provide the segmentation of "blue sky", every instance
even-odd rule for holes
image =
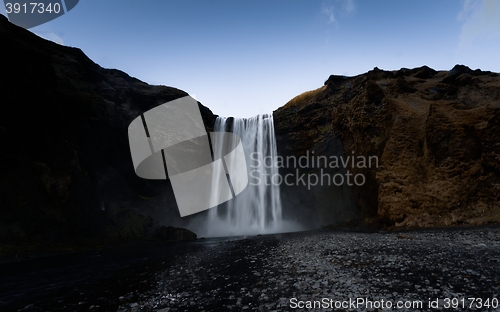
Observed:
[[[31,29],[36,34],[62,44],[81,48],[93,61],[106,68],[116,68],[148,83],[171,86],[187,91],[217,114],[224,116],[248,117],[261,113],[270,113],[298,94],[321,86],[330,74],[357,75],[377,67],[389,70],[427,65],[435,69],[451,69],[456,63],[500,73],[500,1],[494,0],[427,0],[411,1],[389,0],[380,1],[366,0],[227,0],[82,0],[75,8],[60,18]],[[1,13],[6,15],[3,6]]]

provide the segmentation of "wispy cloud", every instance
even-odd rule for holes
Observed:
[[[333,23],[335,22],[334,7],[333,5],[328,6],[324,4],[323,5],[321,11],[321,13],[325,15],[327,17],[328,21],[328,23]]]
[[[65,44],[64,43],[64,41],[60,36],[53,32],[49,31],[37,31],[39,32],[35,32],[35,34],[47,40],[52,41],[61,45]]]
[[[338,15],[348,15],[352,13],[356,10],[356,5],[354,0],[329,0],[322,3],[321,14],[325,16],[328,24],[335,23]]]
[[[344,0],[343,3],[343,10],[347,13],[349,14],[355,11],[356,10],[356,6],[354,0]]]
[[[459,21],[463,22],[463,24],[460,35],[460,47],[470,47],[476,39],[485,38],[495,38],[500,36],[500,1],[496,0],[465,0],[461,11],[457,17]]]

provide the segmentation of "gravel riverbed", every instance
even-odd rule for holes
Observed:
[[[146,292],[125,294],[120,297],[121,302],[118,311],[314,311],[500,311],[500,226],[480,228],[432,230],[394,233],[370,233],[326,231],[260,236],[224,242],[209,248],[177,256],[161,271],[154,274],[152,289]]]

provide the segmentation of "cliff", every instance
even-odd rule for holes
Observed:
[[[351,163],[345,168],[355,174],[362,173],[366,179],[365,184],[349,186],[355,208],[364,219],[364,225],[377,225],[391,228],[412,227],[427,227],[457,225],[478,225],[500,222],[500,98],[500,74],[478,70],[472,70],[460,64],[448,71],[437,71],[425,66],[419,68],[385,71],[378,68],[356,77],[330,76],[322,88],[301,94],[274,112],[276,133],[279,139],[278,152],[283,155],[303,155],[308,151],[316,151],[316,155],[330,155],[339,148],[327,150],[325,146],[341,145],[343,149],[340,153],[345,156],[378,157],[379,165],[370,167]],[[285,195],[300,199],[308,196],[308,191],[303,187],[292,192],[284,190]],[[351,206],[329,201],[329,211],[353,211]],[[356,218],[344,218],[344,222]]]
[[[152,181],[139,178],[134,174],[128,143],[128,124],[144,111],[163,103],[188,95],[184,91],[164,86],[151,86],[118,70],[102,68],[87,58],[81,50],[52,43],[8,22],[5,17],[0,16],[0,88],[2,107],[0,169],[0,253],[23,246],[27,248],[60,248],[66,246],[112,243],[121,243],[158,237],[169,241],[168,233],[175,232],[175,239],[192,238],[193,234],[163,229],[150,216],[160,213],[164,216],[175,218],[177,208],[168,180]],[[212,125],[215,117],[210,110],[199,104],[206,125]],[[159,209],[158,202],[164,203]],[[167,212],[157,212],[160,208]]]

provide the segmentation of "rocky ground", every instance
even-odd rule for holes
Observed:
[[[169,266],[154,276],[152,290],[140,294],[132,293],[122,296],[119,311],[273,311],[306,310],[311,305],[311,310],[342,311],[500,311],[500,226],[470,229],[451,229],[393,233],[317,232],[262,236],[221,243],[213,247],[187,254],[176,256]]]

